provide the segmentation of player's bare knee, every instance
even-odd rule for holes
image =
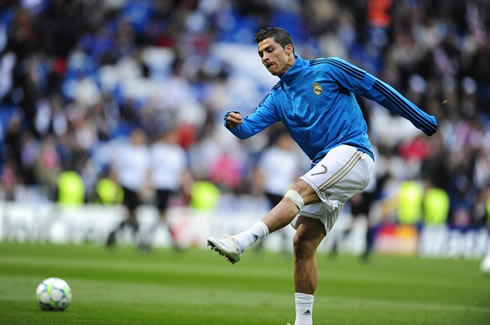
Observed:
[[[320,201],[315,190],[306,182],[302,179],[299,179],[292,185],[290,190],[295,191],[301,196],[305,205],[308,204]]]
[[[301,211],[305,204],[303,197],[295,190],[293,189],[291,189],[287,191],[284,197],[284,198],[288,199],[295,204],[298,209],[298,211]]]
[[[312,203],[319,200],[314,190],[311,186],[301,179],[295,182],[290,189],[286,192],[285,197],[293,202],[297,207],[300,212],[304,205]]]

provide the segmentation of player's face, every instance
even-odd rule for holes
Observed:
[[[284,48],[272,38],[268,38],[258,43],[258,53],[261,58],[261,60],[264,65],[271,74],[276,76],[281,75],[287,71],[291,67],[292,63],[291,58],[294,58],[293,54],[293,46],[291,43]]]

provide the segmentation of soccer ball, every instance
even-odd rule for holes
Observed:
[[[72,297],[71,289],[67,283],[63,280],[55,277],[51,277],[46,279],[39,284],[36,290],[36,294],[37,300],[42,310],[55,310],[62,311],[66,309],[69,305],[71,301]]]
[[[487,254],[486,256],[481,263],[480,268],[482,272],[490,275],[490,254]]]

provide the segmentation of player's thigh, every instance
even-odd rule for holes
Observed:
[[[123,191],[124,195],[123,200],[123,204],[131,211],[135,211],[140,204],[140,199],[138,193],[128,188],[123,187]]]
[[[374,163],[371,157],[355,148],[347,145],[343,145],[333,149],[313,168],[301,177],[317,194],[321,201],[314,203],[305,205],[301,211],[300,214],[309,218],[319,220],[323,223],[326,234],[330,231],[338,218],[346,201],[354,195],[358,193],[368,185],[374,167]],[[297,230],[298,221],[298,217],[292,221],[291,225]]]
[[[367,154],[351,146],[346,145],[342,145],[333,149],[313,168],[301,177],[316,193],[319,199],[332,211],[337,209],[343,205],[351,197],[366,187],[370,181],[371,173],[374,163],[371,157]]]
[[[167,189],[157,189],[156,192],[156,204],[159,211],[162,212],[167,210],[170,198],[171,194],[172,196],[172,191]]]
[[[334,202],[336,207],[332,208],[332,204],[328,205],[324,202],[318,202],[311,204],[305,205],[301,211],[291,223],[292,227],[297,230],[299,223],[300,216],[301,217],[317,220],[323,224],[325,234],[328,234],[336,222],[343,208],[343,204],[338,202]]]

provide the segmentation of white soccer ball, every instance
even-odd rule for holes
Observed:
[[[486,256],[481,263],[480,268],[482,272],[490,275],[490,254],[487,254]]]
[[[51,277],[46,279],[39,284],[36,290],[36,294],[37,300],[42,310],[56,310],[60,311],[64,310],[68,307],[70,303],[72,298],[72,294],[71,289],[67,283],[63,280],[55,277]]]

